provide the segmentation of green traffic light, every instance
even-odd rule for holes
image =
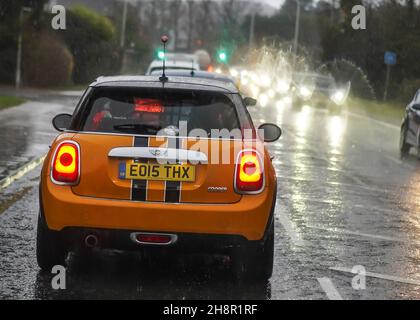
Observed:
[[[157,55],[159,59],[163,60],[165,56],[164,51],[159,50]]]
[[[227,57],[226,53],[224,52],[220,52],[219,55],[219,59],[222,61],[226,61]]]

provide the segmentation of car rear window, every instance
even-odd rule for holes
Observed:
[[[104,87],[94,89],[81,112],[78,131],[82,131],[155,135],[161,129],[167,130],[173,134],[178,134],[179,121],[187,121],[188,131],[195,129],[204,129],[209,135],[212,129],[226,129],[230,131],[234,129],[241,129],[234,103],[228,96],[222,93],[205,91],[144,88],[108,88]]]

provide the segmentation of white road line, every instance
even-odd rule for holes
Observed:
[[[275,216],[279,218],[279,222],[280,222],[295,245],[299,246],[303,246],[305,245],[305,241],[300,237],[298,233],[295,229],[290,220],[287,213],[283,211]]]
[[[331,280],[332,279],[326,278],[328,277],[324,277],[322,278],[317,278],[317,279],[327,296],[330,300],[343,300],[342,296],[340,294],[335,287]]]
[[[53,132],[52,132],[37,131],[34,133],[38,135],[49,136],[55,136],[53,137],[57,136],[57,134]]]
[[[415,285],[420,286],[420,280],[409,279],[396,276],[382,274],[370,272],[366,271],[365,275],[369,277],[377,278],[391,281],[398,282]],[[353,272],[351,268],[339,267],[331,267],[328,269],[335,271],[343,272],[347,273],[358,274],[357,272]]]
[[[18,169],[12,174],[6,177],[0,181],[0,190],[5,188],[15,181],[15,180],[19,179],[29,172],[34,169],[40,164],[43,162],[46,157],[46,155],[44,155],[40,157],[35,159],[24,165]]]
[[[366,116],[352,112],[346,110],[345,113],[351,116],[363,119],[367,121],[371,121],[391,129],[398,130],[399,132],[400,128],[400,127],[396,125],[385,122],[375,119],[371,117]]]
[[[363,233],[355,231],[348,230],[337,228],[327,228],[318,226],[310,225],[306,225],[306,227],[314,229],[328,231],[332,233],[337,233],[353,235],[363,237],[369,238],[394,242],[400,242],[408,244],[413,244],[420,245],[420,241],[393,237],[380,235]]]
[[[83,95],[84,91],[62,91],[58,93],[60,94],[60,95],[72,97],[81,97]]]

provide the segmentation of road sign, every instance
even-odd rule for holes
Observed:
[[[386,51],[384,55],[384,63],[387,65],[395,65],[397,61],[397,57],[395,52],[387,51]]]

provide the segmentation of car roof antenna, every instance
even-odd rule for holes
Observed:
[[[192,58],[191,63],[191,76],[194,77],[195,75],[194,65],[194,61]]]
[[[165,69],[166,51],[166,43],[167,43],[169,39],[168,36],[164,35],[161,36],[161,41],[163,44],[163,71],[161,77],[159,77],[159,79],[161,82],[165,82],[168,81],[168,78],[165,73]]]

